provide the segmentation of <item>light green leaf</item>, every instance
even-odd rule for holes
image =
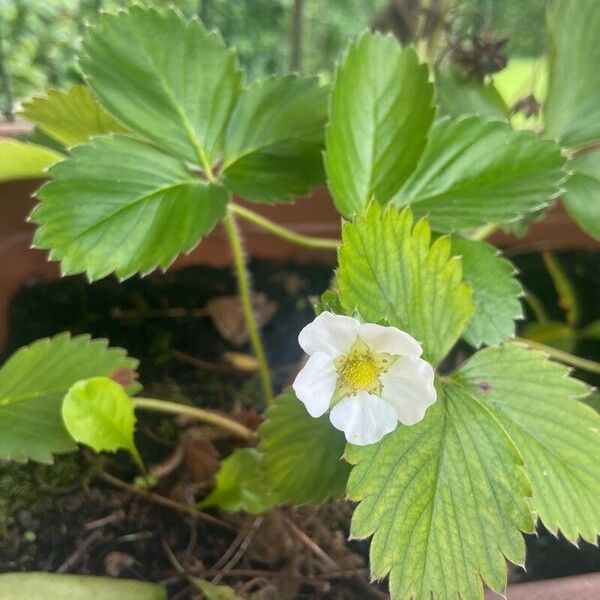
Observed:
[[[436,70],[435,85],[437,101],[442,114],[455,118],[470,114],[492,119],[504,121],[508,120],[508,109],[501,95],[491,81],[481,83],[474,79],[466,79],[454,70],[448,71]]]
[[[533,508],[548,529],[554,533],[561,531],[566,538],[575,542],[579,536],[594,543],[600,529],[600,417],[590,408],[575,399],[586,395],[588,388],[584,383],[568,377],[568,369],[559,364],[548,361],[545,354],[528,350],[516,343],[501,347],[489,348],[478,353],[458,369],[456,376],[482,402],[491,410],[516,444],[524,459],[533,488]]]
[[[190,579],[195,586],[202,592],[206,600],[245,600],[234,591],[231,587],[224,585],[216,585],[206,580],[196,577],[190,577]]]
[[[108,348],[106,340],[100,339],[91,341],[89,336],[80,336],[72,338],[66,333],[53,338],[40,340],[17,351],[0,369],[0,457],[21,462],[32,460],[47,463],[52,463],[52,454],[74,450],[75,444],[63,425],[61,413],[62,400],[69,388],[80,379],[96,376],[108,376],[121,369],[137,369],[137,360],[127,357],[125,351],[119,348]]]
[[[440,231],[475,228],[491,223],[501,223],[514,220],[545,205],[560,192],[559,187],[564,178],[562,168],[564,161],[555,142],[540,139],[532,131],[515,131],[506,123],[498,121],[485,121],[475,116],[452,121],[447,119],[437,122],[431,130],[427,145],[416,170],[395,197],[394,201],[401,206],[410,204],[416,216],[428,215],[433,229]]]
[[[547,100],[544,107],[545,134],[549,137],[556,139],[564,146],[573,147],[600,139],[600,46],[597,39],[600,28],[600,3],[596,0],[557,0],[549,5],[547,16],[548,39],[549,85]]]
[[[566,189],[563,195],[564,206],[569,214],[579,225],[584,231],[594,238],[600,240],[600,151],[596,151],[585,153],[576,157],[566,165],[574,171],[566,183]]]
[[[222,461],[219,472],[217,473],[215,486],[211,493],[198,504],[201,508],[217,506],[231,512],[236,512],[241,510],[254,514],[259,514],[268,510],[276,504],[276,499],[268,484],[264,466],[264,455],[260,451],[250,448],[243,448],[235,451]]]
[[[497,591],[503,590],[506,583],[506,559],[522,565],[525,557],[525,543],[519,531],[533,531],[533,520],[527,497],[531,490],[517,449],[496,420],[485,407],[464,389],[456,385],[439,383],[438,399],[420,423],[410,427],[400,426],[377,444],[366,446],[349,446],[345,455],[354,466],[348,485],[348,496],[358,503],[351,524],[351,535],[360,539],[373,535],[370,552],[371,572],[375,579],[389,574],[391,597],[395,600],[430,600],[483,599],[482,581]]]
[[[234,54],[226,48],[218,33],[208,33],[199,20],[185,21],[173,10],[162,12],[134,5],[129,11],[115,14],[103,13],[98,26],[90,29],[84,43],[85,54],[81,63],[88,82],[106,109],[128,127],[142,134],[164,149],[188,161],[204,166],[213,164],[222,153],[225,129],[240,88],[240,77]]]
[[[301,504],[307,502],[322,502],[329,498],[343,496],[349,472],[349,465],[341,459],[346,442],[343,433],[333,428],[327,415],[317,418],[312,418],[291,390],[278,397],[272,406],[267,410],[266,419],[259,431],[261,438],[259,449],[265,454],[264,463],[269,483],[280,503]]]
[[[253,200],[269,202],[290,199],[306,193],[312,188],[325,182],[321,155],[323,147],[323,137],[326,114],[327,88],[320,86],[316,78],[301,78],[289,75],[254,83],[243,92],[233,113],[226,136],[224,172],[226,185],[235,193]]]
[[[502,343],[515,334],[515,319],[523,318],[522,308],[519,298],[524,292],[515,276],[516,272],[514,265],[500,255],[499,251],[491,245],[481,242],[452,237],[452,253],[461,257],[463,277],[472,287],[475,310],[464,334],[465,339],[475,347]]]
[[[431,244],[429,224],[423,219],[413,226],[413,218],[409,209],[401,211],[393,205],[383,208],[372,202],[364,213],[343,227],[343,242],[339,252],[338,284],[340,301],[348,315],[356,310],[367,323],[385,321],[409,333],[422,344],[425,359],[436,365],[445,356],[464,331],[474,311],[469,284],[462,281],[461,259],[451,256],[451,243],[449,237],[441,237]]]
[[[76,442],[85,444],[97,452],[106,451],[114,452],[121,449],[128,451],[139,466],[143,467],[143,463],[134,442],[134,433],[136,420],[133,401],[120,384],[106,377],[95,377],[79,381],[72,386],[64,397],[62,409],[63,421],[69,433]]]
[[[63,274],[86,272],[90,279],[98,279],[112,272],[123,278],[138,273],[147,273],[159,266],[166,269],[180,252],[190,252],[224,215],[227,201],[226,191],[194,176],[183,163],[141,142],[122,136],[93,138],[90,145],[75,147],[71,158],[56,165],[50,172],[54,179],[37,193],[42,202],[33,210],[31,220],[40,226],[33,240],[38,248],[51,249],[50,258],[62,261]]]
[[[367,33],[350,46],[336,73],[330,103],[326,143],[325,165],[331,192],[338,210],[346,216],[360,212],[374,196],[381,203],[387,202],[398,190],[414,169],[425,144],[426,136],[435,114],[432,104],[433,86],[428,80],[429,76],[427,65],[421,65],[413,48],[402,49],[394,38]]]
[[[9,139],[0,139],[0,182],[7,181],[42,178],[47,176],[46,171],[49,167],[63,158],[63,155],[55,151],[40,145],[22,142],[17,140]]]
[[[117,132],[124,132],[124,128],[120,125],[100,107],[88,88],[80,84],[75,84],[68,91],[50,90],[43,96],[38,96],[24,102],[21,114],[28,120],[36,125],[56,140],[68,147],[86,142],[91,136]]]
[[[35,572],[25,573],[14,573],[0,574],[0,600],[15,600],[19,598],[30,600],[51,600],[69,598],[76,600],[113,600],[118,597],[128,600],[167,600],[166,590],[157,584],[123,579],[113,579],[106,577],[85,576],[77,575],[61,575],[50,573]]]

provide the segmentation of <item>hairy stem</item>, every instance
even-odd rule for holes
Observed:
[[[267,403],[271,403],[273,396],[273,392],[270,373],[252,303],[250,277],[245,260],[240,233],[230,204],[224,222],[233,256],[241,301],[249,337],[253,351],[258,361],[262,387]]]
[[[264,217],[246,208],[232,203],[230,206],[232,211],[241,218],[252,223],[275,236],[300,246],[315,249],[320,249],[337,250],[341,243],[341,240],[326,238],[318,238],[299,234],[287,228],[283,227]]]
[[[137,397],[132,399],[136,409],[150,410],[177,415],[182,415],[187,416],[202,422],[217,426],[229,432],[242,440],[250,442],[256,441],[257,437],[255,433],[243,425],[229,418],[212,411],[173,402],[150,398],[145,398]]]
[[[533,349],[539,350],[544,352],[554,359],[579,369],[594,373],[600,374],[600,363],[579,357],[544,344],[526,338],[514,337],[515,341],[522,343]]]

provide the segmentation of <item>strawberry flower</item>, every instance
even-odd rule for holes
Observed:
[[[311,416],[318,417],[330,410],[329,417],[334,427],[344,432],[348,442],[358,445],[374,444],[395,429],[399,422],[412,426],[424,417],[426,409],[435,402],[434,374],[432,366],[421,358],[422,348],[414,338],[397,328],[368,323],[362,323],[352,317],[323,312],[299,333],[299,344],[310,357],[292,384],[294,391]]]

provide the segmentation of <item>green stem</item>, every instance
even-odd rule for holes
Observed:
[[[231,203],[230,203],[224,222],[233,255],[234,262],[238,283],[241,302],[250,341],[255,355],[259,364],[259,371],[263,390],[267,403],[271,403],[273,396],[273,392],[270,373],[253,308],[249,273],[246,265],[240,233],[235,218]]]
[[[135,408],[191,417],[192,418],[202,422],[217,426],[229,432],[239,438],[245,441],[256,441],[256,434],[245,426],[229,418],[212,411],[182,404],[168,401],[150,398],[135,397],[133,400]]]
[[[600,363],[582,358],[541,343],[531,340],[525,338],[515,337],[514,340],[524,344],[533,349],[542,351],[549,355],[551,358],[582,370],[598,374],[600,374]]]
[[[325,238],[317,238],[300,234],[281,226],[266,218],[254,212],[239,205],[231,203],[229,208],[240,217],[254,224],[264,230],[274,235],[294,244],[309,248],[318,249],[337,250],[341,244],[340,240]]]
[[[482,241],[494,232],[497,228],[497,224],[488,224],[477,229],[468,237],[471,239],[477,241]]]

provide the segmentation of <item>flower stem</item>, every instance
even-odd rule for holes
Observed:
[[[525,338],[515,337],[514,340],[523,344],[524,344],[533,349],[539,350],[544,352],[554,359],[579,369],[594,373],[600,374],[600,363],[591,360],[585,359],[544,344]]]
[[[168,401],[150,398],[134,397],[133,401],[136,409],[150,410],[160,412],[178,415],[184,415],[205,423],[218,426],[245,441],[254,441],[258,438],[255,433],[243,425],[234,420],[219,414],[215,412],[195,407]]]
[[[337,250],[341,243],[340,240],[328,238],[318,238],[297,233],[287,228],[283,227],[264,217],[242,206],[231,203],[230,206],[232,211],[245,220],[251,222],[260,228],[282,239],[294,244],[309,248],[318,249]]]
[[[255,316],[252,301],[250,278],[245,259],[239,229],[236,222],[231,203],[224,219],[225,228],[228,236],[233,256],[238,283],[241,302],[249,337],[253,351],[258,361],[262,387],[267,403],[271,403],[273,398],[273,391],[269,369],[257,322]]]

